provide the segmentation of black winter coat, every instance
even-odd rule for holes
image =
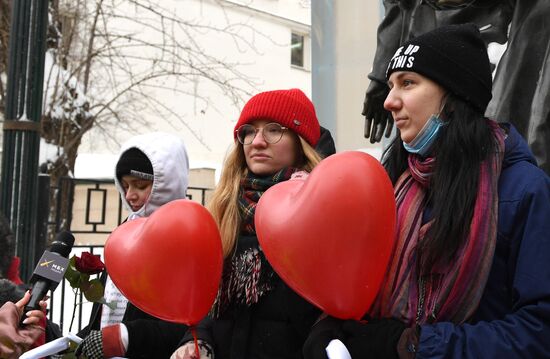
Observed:
[[[198,338],[207,341],[213,348],[216,359],[302,359],[302,347],[310,331],[311,327],[321,314],[320,310],[302,298],[286,285],[278,276],[274,274],[274,286],[272,290],[260,298],[258,302],[249,306],[242,304],[232,304],[217,319],[213,319],[209,316],[199,323],[197,330]],[[192,340],[192,334],[188,332],[179,345]],[[242,244],[242,236],[238,241]],[[254,237],[247,237],[247,241]]]
[[[188,327],[183,324],[168,322],[149,315],[128,302],[127,307],[122,322],[128,328],[129,344],[125,357],[133,359],[158,359],[169,358],[174,351],[178,348],[178,344],[182,337],[186,332]],[[90,320],[90,324],[79,332],[78,336],[85,338],[91,330],[99,330],[101,319],[101,304],[94,303]],[[100,278],[105,285],[106,277],[106,272]]]

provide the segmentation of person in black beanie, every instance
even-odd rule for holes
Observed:
[[[491,77],[489,61],[478,30],[473,24],[444,26],[401,44],[388,64],[386,76],[390,90],[383,106],[391,113],[397,128],[397,135],[384,153],[382,162],[394,186],[397,211],[395,242],[386,273],[376,299],[362,321],[325,318],[313,326],[302,351],[306,359],[327,358],[325,347],[334,339],[341,340],[353,358],[550,358],[550,262],[550,178],[538,167],[525,141],[512,125],[485,118],[484,114],[491,97]]]
[[[127,206],[129,206],[132,212],[131,217],[134,218],[139,216],[136,212],[140,211],[148,200],[152,190],[154,179],[154,171],[150,160],[140,149],[133,147],[122,153],[115,169],[118,186],[122,186]]]
[[[384,7],[384,16],[377,29],[377,43],[371,72],[367,75],[370,81],[364,100],[362,113],[365,117],[365,135],[372,143],[381,141],[382,136],[389,138],[394,125],[391,113],[384,109],[383,104],[389,90],[385,80],[385,73],[388,62],[399,45],[409,39],[444,25],[464,23],[476,23],[490,55],[494,78],[492,89],[493,96],[484,115],[502,122],[511,122],[526,140],[536,159],[539,166],[550,176],[550,55],[549,46],[550,28],[547,24],[550,17],[550,2],[546,0],[516,1],[480,0],[380,0]],[[495,49],[504,49],[502,57]]]

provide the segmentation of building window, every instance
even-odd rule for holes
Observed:
[[[292,33],[291,38],[291,65],[303,68],[304,66],[304,36],[296,33]]]

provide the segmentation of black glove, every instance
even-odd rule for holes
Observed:
[[[393,126],[393,118],[390,112],[384,109],[384,102],[389,92],[388,86],[384,83],[374,80],[372,80],[367,90],[362,113],[365,117],[365,127],[364,134],[365,138],[370,138],[370,143],[380,142],[385,129],[385,137],[389,137]]]
[[[361,358],[365,357],[372,358],[382,358],[386,359],[393,358],[399,358],[397,351],[397,344],[403,332],[407,327],[405,324],[395,319],[381,318],[383,319],[372,319],[367,322],[361,322],[352,320],[348,320],[343,323],[341,328],[345,336],[344,343],[353,358]]]
[[[103,359],[104,357],[103,351],[102,332],[98,330],[92,330],[86,338],[80,343],[75,352],[75,357],[79,358],[83,356],[88,359]]]
[[[320,131],[321,135],[315,149],[320,155],[324,158],[336,153],[336,150],[334,140],[329,130],[321,126],[320,128],[321,132]]]
[[[310,333],[303,346],[303,353],[304,359],[328,359],[326,352],[326,348],[332,339],[338,339],[342,340],[344,336],[341,328],[343,321],[329,316],[321,320],[312,326]]]

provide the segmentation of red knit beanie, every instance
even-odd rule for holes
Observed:
[[[234,136],[236,139],[236,130],[241,126],[256,120],[260,120],[264,119],[273,121],[292,130],[299,135],[314,148],[320,138],[320,127],[313,104],[305,94],[300,89],[290,89],[288,90],[279,90],[263,92],[254,96],[247,102],[242,111],[238,121],[235,127]]]

